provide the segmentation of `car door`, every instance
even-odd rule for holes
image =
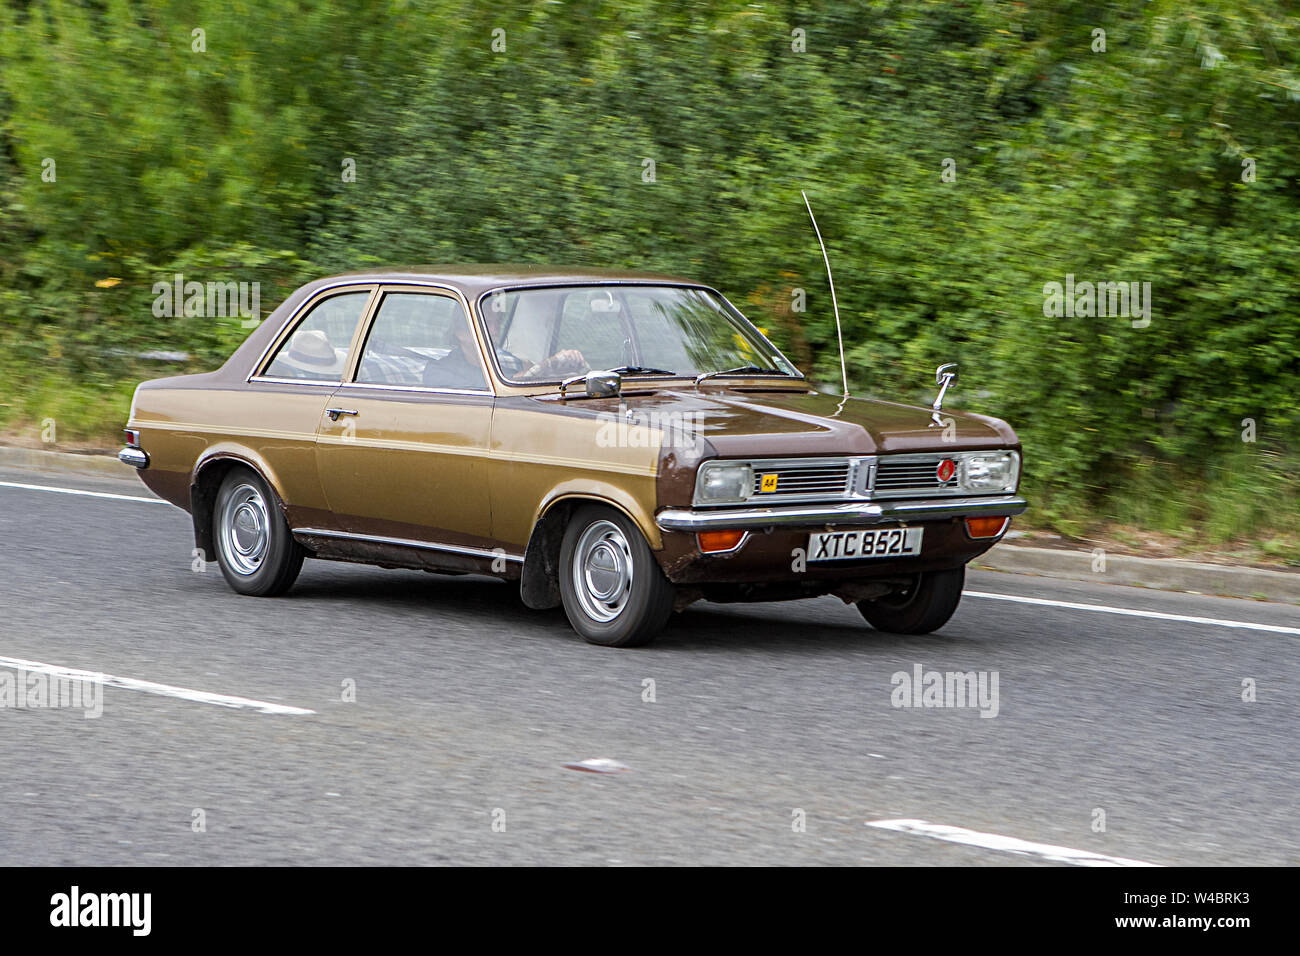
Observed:
[[[336,390],[321,421],[315,454],[334,530],[363,539],[392,543],[416,542],[450,550],[492,548],[486,459],[493,409],[493,396],[464,300],[452,290],[398,285],[382,288],[349,379]]]
[[[239,441],[227,450],[238,455],[240,444],[252,450],[281,494],[290,513],[290,522],[311,524],[328,513],[317,471],[315,438],[327,404],[344,379],[361,332],[361,321],[378,289],[376,285],[345,285],[324,291],[310,299],[269,348],[249,377],[249,390],[230,393],[221,410],[236,425],[230,433]]]

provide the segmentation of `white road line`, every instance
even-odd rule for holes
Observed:
[[[1175,614],[1143,610],[1053,600],[977,591],[963,591],[964,596],[1038,605],[1181,622],[1300,635],[1300,628]]]
[[[960,827],[935,824],[916,819],[896,819],[890,820],[867,821],[866,826],[929,837],[955,843],[1022,855],[1035,856],[1048,861],[1091,867],[1158,867],[1162,865],[1138,860],[1109,856],[1089,851],[1027,841],[1016,838],[981,832]]]
[[[68,488],[4,481],[0,481],[0,487],[8,487],[23,490],[42,491],[117,500],[162,504],[169,504],[161,498],[150,498]]]
[[[162,696],[232,708],[254,710],[265,714],[284,715],[311,715],[316,711],[236,696],[212,693],[159,683],[117,676],[14,658],[0,656],[0,667],[41,673],[66,680],[90,682],[105,686],[144,692]]]

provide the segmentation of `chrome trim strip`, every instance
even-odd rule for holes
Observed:
[[[1028,506],[1024,498],[1014,496],[939,500],[912,500],[764,509],[753,508],[705,512],[681,509],[667,509],[657,514],[656,523],[661,530],[691,532],[714,529],[809,528],[836,525],[872,525],[890,522],[941,520],[959,517],[989,515],[1015,516],[1023,513]]]
[[[356,381],[343,383],[338,387],[349,389],[374,389],[379,390],[424,393],[490,396],[494,394],[490,389],[470,389],[424,386],[362,383]]]
[[[118,454],[118,458],[122,463],[133,466],[138,469],[146,469],[149,463],[149,456],[142,449],[131,447],[125,447]]]
[[[521,555],[514,555],[506,552],[462,546],[439,544],[430,542],[313,528],[295,528],[291,533],[298,535],[355,540],[379,544],[386,544],[411,548],[460,554],[488,559],[502,558],[515,563],[522,563],[525,558]]]
[[[341,383],[337,381],[312,379],[299,379],[265,376],[258,376],[247,379],[248,383],[263,383],[282,384],[305,385],[331,387],[338,387]]]

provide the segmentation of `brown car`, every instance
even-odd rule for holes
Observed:
[[[231,587],[247,595],[276,595],[291,587],[306,556],[454,574],[477,572],[519,582],[521,599],[533,609],[563,606],[575,630],[592,643],[625,647],[650,641],[674,611],[695,600],[760,601],[833,594],[857,604],[867,622],[881,630],[922,634],[945,624],[960,600],[966,562],[986,551],[1027,504],[1019,497],[1020,445],[1010,426],[990,417],[941,410],[942,390],[932,409],[822,394],[716,290],[685,279],[631,273],[523,267],[432,268],[349,274],[315,281],[294,292],[217,371],[144,382],[135,393],[122,458],[154,492],[192,514],[197,547],[218,561]],[[945,391],[956,367],[943,366],[938,378]]]

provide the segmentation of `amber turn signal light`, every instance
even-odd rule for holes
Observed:
[[[724,530],[720,531],[709,531],[697,533],[697,539],[700,551],[704,553],[713,553],[730,551],[737,547],[743,539],[745,532],[741,530]]]
[[[1002,516],[984,516],[980,517],[966,517],[965,522],[968,535],[972,538],[991,538],[1001,535],[1009,522],[1009,518]]]

